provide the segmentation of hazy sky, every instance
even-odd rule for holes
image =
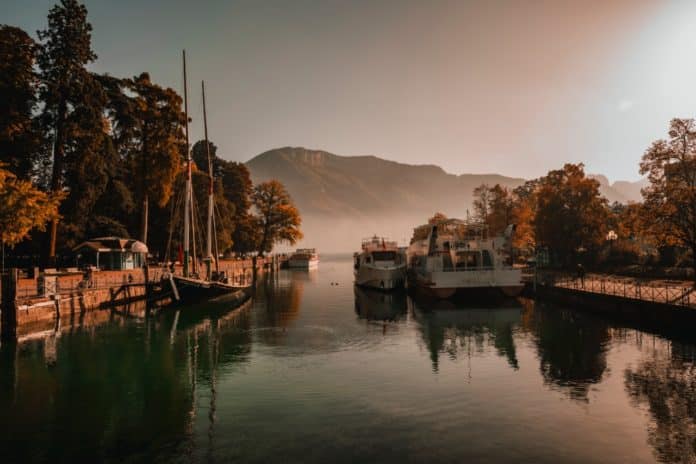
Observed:
[[[181,90],[180,49],[188,49],[193,141],[201,135],[200,79],[205,79],[208,97],[210,136],[226,159],[245,161],[267,149],[289,145],[323,149],[342,155],[373,155],[408,163],[436,163],[452,174],[495,172],[512,176],[534,177],[567,162],[585,161],[589,172],[606,174],[612,179],[638,179],[638,161],[652,140],[664,136],[671,117],[696,117],[696,2],[690,0],[669,2],[638,0],[560,1],[315,0],[196,0],[86,0],[94,30],[93,43],[99,58],[93,69],[124,77],[148,70],[155,81]],[[33,33],[46,25],[46,13],[55,0],[0,0],[0,22],[17,25]]]

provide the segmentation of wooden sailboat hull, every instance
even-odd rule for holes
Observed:
[[[174,279],[179,295],[179,301],[185,303],[192,303],[201,302],[214,299],[223,299],[227,302],[240,304],[247,300],[251,295],[252,291],[252,287],[248,286],[237,286],[218,282],[175,276]]]

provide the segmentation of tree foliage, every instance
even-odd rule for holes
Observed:
[[[5,163],[11,172],[23,179],[29,179],[33,173],[42,142],[41,132],[34,114],[37,107],[38,78],[34,69],[36,59],[37,45],[25,31],[15,27],[0,25],[0,86],[0,162]]]
[[[669,139],[655,141],[643,156],[640,166],[640,173],[648,176],[649,186],[642,190],[646,213],[644,216],[651,234],[663,243],[682,245],[692,252],[692,265],[696,270],[696,124],[693,119],[673,119],[670,124]]]
[[[68,214],[69,219],[79,222],[86,218],[103,191],[107,178],[103,161],[100,156],[109,143],[103,114],[106,97],[100,85],[86,67],[97,58],[91,47],[91,26],[87,19],[87,9],[76,0],[62,0],[49,11],[47,29],[37,32],[42,44],[37,59],[40,70],[40,95],[44,105],[42,116],[43,129],[48,138],[53,140],[52,150],[46,153],[52,167],[49,189],[59,193],[67,186],[68,196],[61,209]],[[58,231],[57,217],[52,220],[48,249],[49,258],[55,257]]]
[[[255,186],[252,201],[257,213],[255,218],[258,234],[257,243],[257,250],[260,255],[272,251],[274,244],[284,242],[293,245],[303,237],[300,227],[301,219],[299,212],[292,201],[284,186],[278,180],[271,180]]]
[[[58,216],[58,207],[63,195],[50,195],[34,187],[31,182],[19,179],[0,164],[0,239],[3,243],[13,246],[28,236],[29,232],[35,228],[43,230],[46,223]]]
[[[540,179],[535,195],[536,201],[536,212],[533,223],[537,245],[548,247],[563,264],[570,264],[577,259],[579,253],[585,250],[591,253],[597,251],[604,242],[608,222],[607,201],[600,195],[598,182],[585,176],[583,164],[566,164],[562,169],[550,171],[546,176]]]
[[[507,188],[497,184],[493,187],[483,184],[474,190],[474,200],[475,218],[488,226],[489,232],[493,235],[500,235],[509,224],[515,223],[515,200],[512,193]]]

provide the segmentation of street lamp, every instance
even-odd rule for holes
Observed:
[[[611,254],[613,247],[613,243],[618,239],[618,235],[617,234],[614,230],[610,230],[606,235],[606,240],[608,241],[609,245],[609,255],[611,258]]]

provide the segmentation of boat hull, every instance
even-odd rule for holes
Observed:
[[[290,259],[288,262],[288,268],[295,269],[313,269],[318,267],[318,260],[304,260]]]
[[[359,286],[364,287],[382,290],[392,290],[404,287],[406,279],[406,267],[402,266],[390,268],[382,268],[363,265],[354,272],[355,278],[355,284]]]
[[[496,296],[515,297],[520,295],[524,288],[519,270],[514,269],[504,270],[448,272],[437,272],[425,273],[409,272],[409,286],[414,288],[422,294],[438,299],[461,298],[483,299]]]
[[[251,296],[251,287],[245,287],[235,286],[218,282],[211,282],[176,276],[175,275],[174,279],[179,297],[179,301],[183,303],[192,303],[221,298],[229,299],[232,304],[237,300],[240,304]]]

